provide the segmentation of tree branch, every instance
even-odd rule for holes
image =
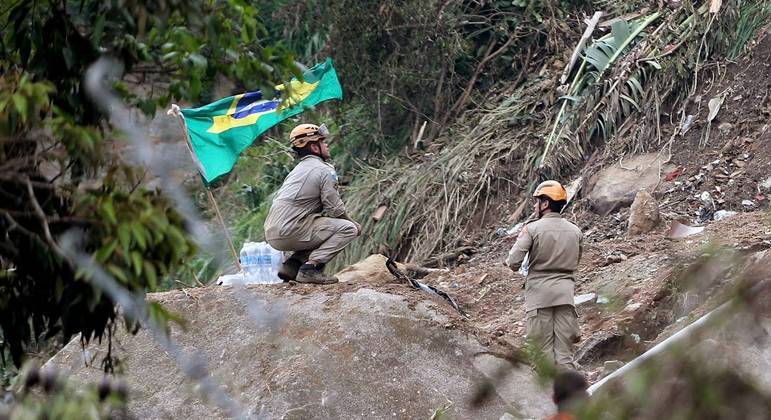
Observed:
[[[65,260],[67,260],[66,256],[64,253],[52,237],[48,223],[47,217],[45,213],[36,198],[32,184],[28,178],[26,183],[27,187],[27,191],[33,208],[36,215],[40,220],[44,233],[46,241],[51,248]]]
[[[442,126],[444,126],[448,119],[459,111],[465,104],[479,76],[487,64],[501,54],[518,38],[516,33],[512,33],[507,41],[499,48],[493,52],[491,52],[495,42],[494,38],[488,47],[485,57],[479,62],[471,78],[467,84],[461,96],[453,106],[445,115],[442,120]]]

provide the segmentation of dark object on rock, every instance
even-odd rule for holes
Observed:
[[[445,292],[432,286],[425,284],[410,278],[398,269],[394,260],[390,258],[386,261],[386,266],[389,271],[396,278],[408,284],[415,289],[420,289],[438,296],[445,300],[465,318],[469,317],[458,305],[452,297],[451,297]]]

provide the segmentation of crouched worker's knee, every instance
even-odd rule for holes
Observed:
[[[342,223],[339,229],[340,234],[347,237],[356,237],[358,232],[356,225],[352,222],[345,220],[343,224]]]

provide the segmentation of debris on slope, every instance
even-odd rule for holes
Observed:
[[[452,297],[445,292],[437,288],[415,280],[406,276],[403,272],[399,270],[395,261],[389,258],[386,262],[386,267],[391,274],[404,283],[408,284],[412,287],[435,295],[445,300],[457,311],[466,318],[468,318],[468,316],[458,305]]]

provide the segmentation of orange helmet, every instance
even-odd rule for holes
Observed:
[[[290,131],[290,143],[292,147],[301,148],[310,142],[317,142],[324,139],[329,133],[329,132],[325,124],[318,126],[314,124],[300,124]]]
[[[537,197],[544,196],[554,201],[567,201],[567,193],[565,189],[559,182],[552,180],[547,180],[538,185],[533,194],[533,197]]]

